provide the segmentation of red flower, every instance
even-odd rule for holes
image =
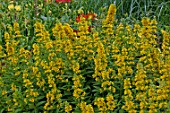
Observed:
[[[73,29],[73,33],[74,31],[77,35],[78,31],[78,30]]]
[[[57,3],[64,3],[71,2],[71,0],[56,0]]]
[[[89,18],[94,21],[97,15],[95,14],[87,14],[87,19],[89,19]]]
[[[82,17],[86,19],[87,19],[87,16],[83,14],[79,15],[77,18],[76,16],[76,21],[79,22],[80,22],[80,18]]]
[[[80,17],[82,17],[86,19],[86,20],[91,19],[93,22],[96,17],[96,14],[88,14],[84,15],[86,14],[82,14],[80,15],[76,18],[77,23],[78,22],[80,22]]]
[[[94,26],[89,26],[88,29],[89,32],[91,32],[91,28],[94,28]]]

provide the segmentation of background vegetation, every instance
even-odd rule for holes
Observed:
[[[169,25],[170,9],[170,2],[159,0],[81,0],[73,0],[68,3],[57,3],[53,0],[44,1],[40,0],[0,0],[0,113],[10,112],[13,113],[33,112],[56,113],[70,112],[79,113],[91,113],[95,112],[108,113],[127,113],[151,113],[170,112],[170,46],[170,29]]]

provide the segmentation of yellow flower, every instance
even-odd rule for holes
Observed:
[[[82,89],[78,88],[74,90],[73,95],[76,99],[84,97],[86,93],[82,90]]]
[[[70,105],[66,105],[65,108],[65,112],[67,113],[71,111],[72,110],[72,106]]]
[[[104,98],[97,98],[95,102],[94,101],[94,105],[98,105],[97,106],[100,111],[106,111],[107,109],[106,104],[104,100]]]
[[[11,111],[13,110],[8,107],[8,110],[6,111]]]
[[[43,108],[45,109],[43,110],[47,110],[49,105],[48,101],[44,106]]]
[[[26,87],[29,86],[33,85],[32,84],[32,83],[29,79],[25,79],[24,82]]]
[[[82,6],[79,10],[78,8],[78,14],[83,14],[84,13],[83,8]]]
[[[14,9],[14,5],[12,4],[11,3],[8,7],[9,11],[10,10]]]
[[[38,92],[33,92],[34,97],[36,97],[40,94]]]
[[[151,21],[152,26],[153,25],[157,25],[157,21],[155,19]]]
[[[32,67],[33,73],[35,74],[39,71],[38,67]]]
[[[150,19],[145,17],[144,19],[143,17],[141,23],[142,21],[142,25],[146,26],[150,24]]]
[[[16,11],[21,11],[21,7],[18,5],[16,5],[15,8]]]
[[[75,82],[74,80],[74,87],[77,88],[82,86],[80,80],[76,80]]]
[[[37,44],[33,44],[33,53],[35,54],[39,54],[40,53],[39,50],[39,46]]]
[[[110,95],[106,95],[108,96],[106,97],[108,109],[112,111],[114,110],[116,106],[114,101],[114,97],[113,96],[109,94]]]
[[[3,47],[0,45],[0,54],[2,51]]]
[[[16,90],[16,85],[12,84],[11,87],[13,92],[14,91]]]
[[[82,111],[82,112],[86,111],[85,107],[86,109],[86,102],[81,102],[79,105],[79,106]]]
[[[145,113],[145,111],[144,110],[140,110],[139,113]]]
[[[29,101],[33,103],[35,101],[34,98],[31,98]]]
[[[94,113],[94,110],[92,105],[87,105],[86,108],[87,111],[84,113]]]
[[[25,97],[24,102],[26,105],[27,103],[27,101]]]
[[[137,111],[133,109],[131,110],[129,110],[128,113],[136,113]]]
[[[2,92],[2,96],[7,94],[7,91],[3,90]]]
[[[10,55],[11,55],[15,53],[15,51],[13,47],[8,45],[7,46],[6,50],[9,56]]]
[[[51,14],[52,13],[50,9],[48,12],[48,14]]]
[[[15,102],[14,106],[18,106],[18,102]]]
[[[140,109],[144,109],[146,106],[144,102],[140,102]]]
[[[62,94],[57,94],[56,97],[57,101],[61,96],[62,98]]]
[[[16,22],[14,22],[13,27],[14,25],[14,30],[15,32],[19,31],[19,24]]]

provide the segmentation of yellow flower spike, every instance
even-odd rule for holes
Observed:
[[[111,4],[109,8],[108,15],[115,15],[116,11],[116,6],[113,4]]]
[[[108,13],[106,19],[105,18],[102,22],[102,33],[108,34],[111,35],[113,34],[113,28],[112,30],[113,26],[114,25],[112,25],[114,21],[114,19],[116,12],[116,6],[113,4],[111,4],[109,8]]]
[[[114,21],[114,17],[116,13],[116,6],[112,4],[111,4],[109,8],[108,13],[106,18],[105,23],[110,24],[112,24]]]

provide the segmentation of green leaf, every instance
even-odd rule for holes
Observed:
[[[38,95],[37,100],[40,100],[46,97],[44,96],[39,96]]]
[[[4,108],[0,108],[1,109],[0,113],[4,113],[2,112],[6,109]]]
[[[118,113],[124,113],[126,112],[122,109],[118,111],[120,112]]]
[[[98,92],[100,88],[99,86],[98,86],[93,86]]]
[[[168,103],[168,108],[170,111],[170,100]],[[169,96],[170,98],[170,95]]]
[[[38,107],[46,103],[46,101],[42,101],[37,104],[36,103],[36,107]]]
[[[93,95],[96,97],[98,97],[99,93],[98,92]]]
[[[86,71],[81,74],[83,74],[87,75],[92,74],[95,72],[93,71],[87,71],[86,69]]]
[[[22,109],[18,109],[14,112],[17,113],[21,113],[22,111]]]

